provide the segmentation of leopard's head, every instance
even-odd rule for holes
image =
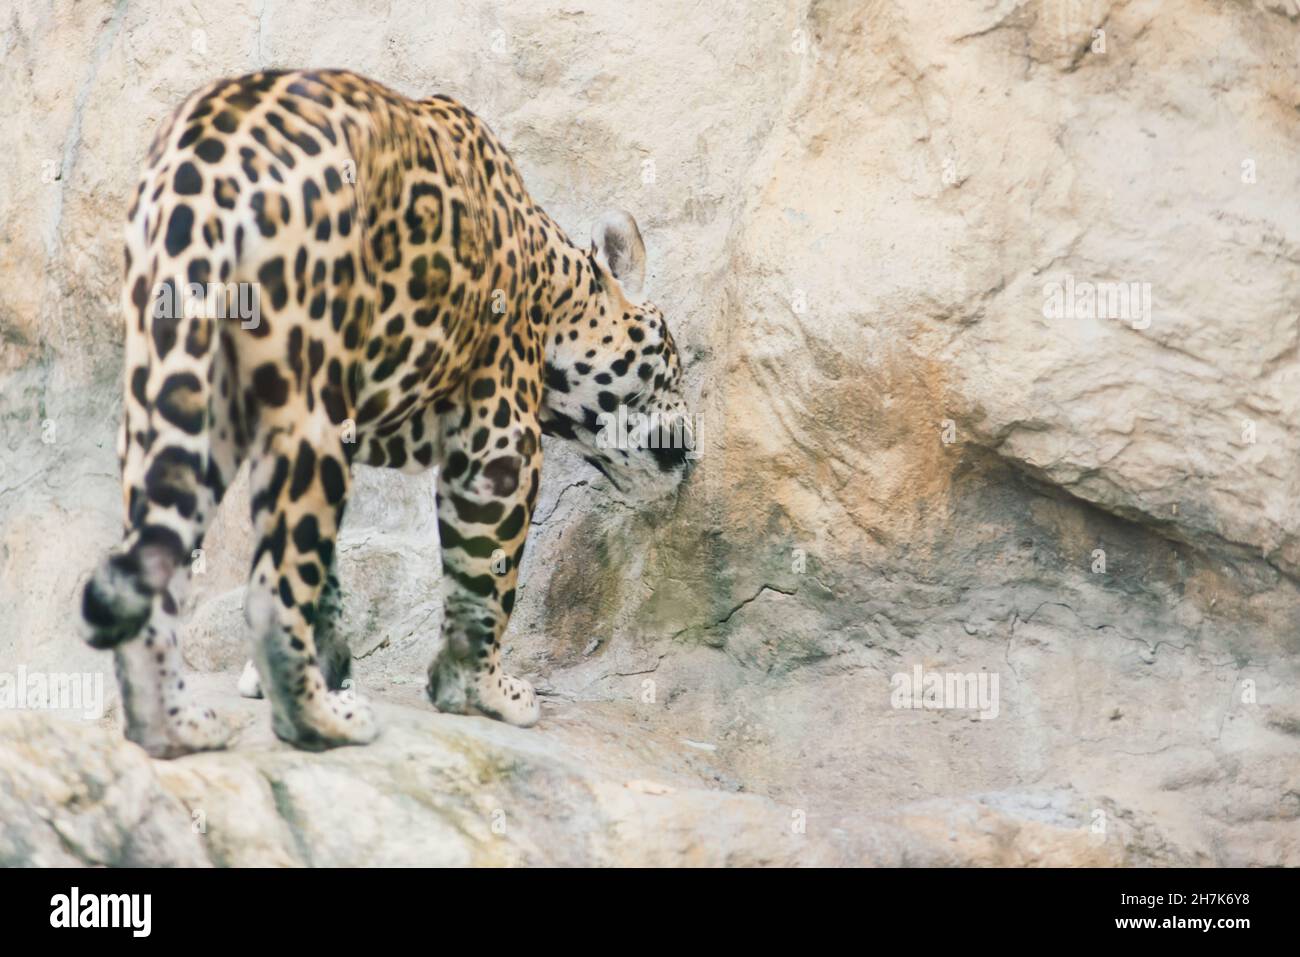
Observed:
[[[541,420],[543,433],[577,442],[586,460],[603,473],[621,494],[638,499],[656,498],[676,488],[692,466],[698,437],[682,393],[682,368],[675,343],[660,309],[644,297],[645,246],[633,216],[619,211],[604,214],[594,226],[587,261],[594,277],[584,308],[554,325],[546,343],[546,379]]]

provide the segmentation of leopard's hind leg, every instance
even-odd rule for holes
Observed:
[[[162,759],[225,746],[230,728],[210,710],[194,702],[185,677],[179,642],[178,598],[187,583],[206,529],[241,461],[241,443],[219,404],[231,393],[231,368],[208,342],[222,335],[213,319],[193,318],[182,357],[173,356],[181,349],[159,350],[155,337],[143,337],[137,328],[127,336],[127,396],[119,441],[126,509],[125,538],[88,582],[83,603],[92,645],[113,649],[127,736],[151,755]],[[151,368],[159,368],[156,395],[148,386]],[[210,385],[221,384],[215,395]]]
[[[246,614],[253,633],[254,659],[261,689],[271,702],[273,728],[278,737],[301,748],[314,750],[341,745],[367,743],[379,733],[371,707],[348,689],[332,690],[322,669],[321,650],[315,636],[326,572],[331,568],[351,474],[338,427],[319,413],[267,424],[251,472],[253,520],[258,541],[245,603]]]
[[[352,686],[352,655],[345,636],[339,631],[342,611],[342,597],[337,572],[332,568],[325,574],[325,581],[317,606],[314,635],[319,663],[327,688],[337,690]],[[260,678],[255,663],[250,659],[245,665],[238,682],[239,693],[245,697],[259,699],[263,697]]]
[[[194,701],[186,679],[179,642],[175,600],[167,588],[155,597],[150,620],[140,637],[114,648],[115,670],[122,697],[126,736],[155,758],[171,758],[199,751],[219,749],[225,746],[230,736],[230,726],[212,710]]]
[[[187,682],[180,643],[180,626],[176,596],[183,594],[199,562],[204,535],[243,456],[229,425],[222,424],[210,438],[210,463],[203,482],[197,487],[194,517],[194,547],[187,561],[181,563],[166,586],[153,597],[148,621],[137,637],[114,647],[115,669],[122,697],[126,737],[142,746],[151,756],[165,758],[224,747],[230,736],[230,726],[212,710],[195,702]],[[229,393],[226,367],[222,366],[217,373],[223,392]]]

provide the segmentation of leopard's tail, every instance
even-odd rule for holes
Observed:
[[[87,628],[86,639],[93,647],[110,648],[135,637],[148,622],[155,600],[174,613],[174,598],[166,589],[177,567],[190,560],[215,507],[211,441],[215,363],[219,361],[220,318],[211,298],[195,301],[198,288],[186,282],[185,264],[146,246],[134,260],[141,265],[138,274],[129,272],[122,299],[127,328],[124,420],[119,443],[126,511],[125,539],[98,565],[83,590],[82,612]],[[223,255],[233,255],[233,250],[206,251],[216,275]],[[144,264],[164,262],[157,270]],[[213,289],[202,287],[210,298]]]

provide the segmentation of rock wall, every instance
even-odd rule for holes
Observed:
[[[437,634],[437,546],[431,479],[362,473],[342,543],[347,625],[363,687],[386,703],[394,727],[371,749],[311,758],[265,740],[265,713],[228,693],[245,652],[240,583],[250,553],[243,482],[225,507],[194,594],[187,658],[213,696],[248,726],[234,751],[155,766],[112,732],[41,715],[7,716],[0,732],[0,774],[28,810],[0,815],[0,862],[363,863],[393,862],[1300,864],[1300,425],[1300,12],[1290,0],[1227,3],[1060,0],[943,5],[919,2],[617,3],[164,3],[23,1],[0,29],[0,121],[8,132],[0,204],[0,671],[112,671],[74,632],[78,583],[116,536],[122,517],[113,451],[120,373],[119,223],[153,125],[190,89],[216,76],[278,66],[349,66],[411,94],[452,93],[485,117],[511,147],[535,197],[576,236],[608,205],[632,209],[647,240],[650,285],[681,345],[704,426],[700,468],[675,501],[633,510],[565,448],[551,445],[508,655],[546,693],[544,724],[530,733],[430,713],[417,696]],[[895,676],[929,673],[997,676],[998,715],[897,707]],[[332,813],[365,820],[369,836],[345,847],[324,840]],[[109,782],[123,799],[85,812],[69,795]],[[178,829],[197,808],[215,823],[199,841]],[[56,754],[64,784],[33,772]],[[515,822],[503,838],[491,825],[498,810]],[[559,827],[558,803],[581,810]]]

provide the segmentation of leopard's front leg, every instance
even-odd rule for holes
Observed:
[[[517,579],[538,486],[541,464],[540,431],[533,408],[522,408],[518,392],[501,395],[494,385],[489,389],[492,370],[486,370],[467,386],[468,414],[461,409],[445,417],[443,435],[444,457],[438,480],[438,517],[443,564],[442,591],[444,601],[443,646],[429,669],[428,695],[440,711],[489,716],[521,727],[537,722],[541,710],[530,682],[505,673],[501,665],[501,640],[514,605]]]

